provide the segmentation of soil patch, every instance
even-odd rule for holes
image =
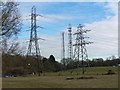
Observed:
[[[75,80],[84,79],[96,79],[96,77],[88,76],[83,76],[79,77],[67,77],[66,80],[72,80],[77,79]]]

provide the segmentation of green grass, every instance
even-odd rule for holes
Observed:
[[[76,79],[70,80],[64,80],[68,77],[77,77],[82,76],[81,71],[81,69],[75,69],[71,75],[70,71],[72,70],[70,70],[54,73],[45,73],[45,76],[39,76],[41,77],[35,76],[21,77],[7,78],[3,78],[3,89],[4,87],[7,88],[117,88],[118,86],[118,74],[112,75],[102,75],[102,73],[106,73],[108,69],[109,70],[110,69],[116,72],[117,74],[117,67],[97,67],[95,68],[88,68],[86,74],[85,72],[85,76],[92,76],[96,78],[97,79],[77,80]],[[80,71],[79,75],[76,75],[77,70],[79,73]]]

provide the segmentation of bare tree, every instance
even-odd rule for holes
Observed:
[[[3,52],[7,52],[8,49],[7,48],[8,44],[7,46],[7,40],[14,36],[17,36],[19,33],[21,29],[22,24],[20,19],[20,15],[18,7],[18,4],[16,2],[10,1],[11,2],[7,1],[9,2],[1,2],[0,6],[2,10],[1,16],[0,17],[1,17],[0,20],[2,23],[0,26],[1,27],[0,31],[1,29],[0,34],[1,38],[2,37],[1,43],[2,43]]]
[[[20,16],[18,8],[18,4],[14,2],[5,2],[7,3],[2,2],[2,19],[1,17],[2,21],[2,33],[0,35],[4,36],[8,38],[14,35],[19,33],[21,29],[21,23]]]

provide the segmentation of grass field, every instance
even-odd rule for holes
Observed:
[[[102,74],[107,72],[108,70],[112,70],[116,72],[117,74],[118,72],[118,68],[116,67],[95,67],[97,68],[93,67],[95,68],[88,68],[86,74],[85,72],[85,76],[91,76],[96,78],[92,79],[81,79],[77,80],[77,79],[70,80],[66,80],[67,77],[76,77],[74,78],[78,77],[83,76],[81,73],[81,69],[77,69],[73,70],[73,73],[72,74],[70,73],[72,70],[65,71],[53,73],[45,73],[45,76],[35,76],[19,77],[3,78],[3,88],[117,88],[118,86],[118,74],[112,75],[102,75]],[[76,73],[76,72],[79,72],[77,76]]]

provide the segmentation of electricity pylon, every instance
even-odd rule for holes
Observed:
[[[39,70],[37,70],[40,77],[40,72],[42,72],[42,63],[41,60],[42,62],[41,58],[42,59],[39,46],[38,41],[38,40],[42,38],[38,38],[37,35],[37,28],[38,26],[36,24],[36,17],[38,16],[42,16],[37,14],[36,15],[36,10],[35,6],[32,7],[31,16],[31,26],[30,39],[27,53],[27,56],[34,56],[36,61],[37,61],[37,69]]]
[[[72,29],[71,24],[69,24],[68,31],[68,57],[71,61],[73,58],[73,51],[72,38]]]
[[[62,32],[62,53],[61,51],[62,57],[61,55],[62,59],[61,57],[63,65],[65,66],[65,47],[64,34],[66,33]]]
[[[77,65],[78,69],[80,66],[80,62],[79,62],[81,59],[82,73],[83,75],[85,73],[85,69],[86,65],[85,65],[84,61],[88,60],[87,49],[86,50],[86,45],[89,44],[94,43],[92,42],[87,42],[85,39],[90,37],[86,37],[83,35],[89,31],[92,31],[90,30],[86,30],[83,28],[84,26],[80,24],[79,25],[77,28],[77,32],[73,34],[76,35],[76,41],[74,45],[72,46],[75,46],[74,53],[74,57],[73,55],[74,59],[75,60],[79,63]]]

